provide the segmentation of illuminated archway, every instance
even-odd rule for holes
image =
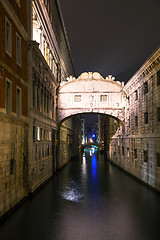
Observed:
[[[58,94],[58,121],[60,122],[72,115],[84,113],[89,113],[106,114],[119,119],[123,122],[124,118],[124,110],[127,105],[127,100],[125,91],[123,90],[124,84],[123,82],[114,81],[115,79],[110,75],[105,79],[98,73],[85,73],[81,74],[79,78],[76,79],[72,77],[68,78],[66,82],[61,83]]]

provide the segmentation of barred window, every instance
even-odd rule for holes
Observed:
[[[21,89],[19,88],[17,88],[17,117],[20,117],[21,115]]]
[[[157,156],[157,166],[160,167],[160,153],[157,152],[156,154]]]
[[[135,126],[138,126],[138,118],[139,117],[135,116]]]
[[[10,161],[10,175],[14,174],[15,168],[15,159],[13,157]]]
[[[11,113],[12,109],[12,87],[11,82],[7,80],[6,83],[6,113],[9,114]]]
[[[5,24],[5,37],[6,51],[11,57],[12,54],[12,27],[10,23],[6,17]]]
[[[130,154],[129,153],[129,148],[127,148],[127,157],[128,159]]]
[[[122,155],[124,155],[124,146],[122,146]]]
[[[157,107],[157,121],[160,121],[160,107]]]
[[[134,149],[134,158],[137,159],[137,149]]]
[[[148,112],[145,112],[144,115],[144,123],[147,124],[148,122]]]
[[[21,66],[21,39],[17,33],[16,35],[16,60],[18,65]]]
[[[135,100],[138,100],[138,91],[136,89],[135,94]]]
[[[143,151],[143,156],[144,162],[148,162],[148,152],[144,150]]]
[[[160,69],[157,73],[157,86],[159,86],[160,84]]]
[[[107,100],[107,95],[100,95],[100,101],[102,102],[106,102]]]
[[[75,95],[74,98],[74,102],[81,102],[81,95]]]
[[[147,94],[148,92],[148,82],[146,81],[143,86],[144,86],[144,94]]]

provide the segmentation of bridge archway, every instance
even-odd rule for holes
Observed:
[[[87,73],[85,72],[80,75],[77,79],[73,77],[69,77],[66,81],[61,83],[58,94],[58,122],[61,122],[71,116],[84,113],[86,114],[89,113],[106,114],[119,119],[122,123],[125,117],[125,112],[124,110],[128,103],[127,100],[125,91],[123,90],[124,84],[123,82],[115,81],[115,78],[110,75],[104,79],[100,74],[96,72],[92,73],[91,72]]]

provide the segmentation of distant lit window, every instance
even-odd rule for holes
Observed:
[[[7,80],[6,83],[6,113],[9,114],[11,113],[12,109],[11,105],[12,107],[12,87],[11,82]]]
[[[147,94],[148,92],[148,82],[146,81],[143,86],[144,88],[144,94]]]
[[[160,121],[160,107],[157,107],[157,121]]]
[[[74,102],[81,102],[81,95],[75,95],[74,98]]]
[[[12,27],[10,23],[6,17],[5,19],[5,37],[6,51],[11,57],[12,55]]]
[[[160,84],[160,69],[157,73],[157,86],[159,86]]]
[[[51,142],[51,131],[49,131],[49,139]]]
[[[107,95],[100,95],[100,102],[106,102],[107,100]]]
[[[37,140],[40,140],[40,127],[37,127]]]
[[[43,130],[44,129],[40,128],[40,138],[42,141],[43,137]]]
[[[21,39],[17,33],[16,35],[16,60],[18,65],[21,66]]]
[[[144,162],[148,162],[148,151],[143,150],[143,156]]]
[[[145,112],[144,115],[144,123],[147,124],[148,124],[148,112]]]

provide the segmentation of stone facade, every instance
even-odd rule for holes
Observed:
[[[0,216],[2,215],[14,206],[27,195],[28,189],[28,148],[26,148],[28,141],[28,120],[27,116],[28,106],[28,88],[27,65],[27,49],[26,42],[28,37],[27,30],[26,1],[21,1],[20,5],[18,1],[2,0],[0,2],[0,46]],[[23,48],[23,54],[21,53]]]
[[[128,106],[125,110],[125,119],[124,126],[119,126],[111,141],[110,148],[110,158],[114,163],[144,182],[154,188],[160,191],[160,47],[143,65],[127,83],[124,88],[128,96]],[[112,121],[111,126],[114,125]]]
[[[81,139],[81,118],[76,116],[69,119],[66,119],[61,125],[59,131],[59,144],[58,154],[57,169],[61,169],[65,164],[67,164],[70,159],[78,158],[80,153]]]
[[[87,73],[83,73],[76,79],[72,77],[68,78],[67,81],[61,83],[58,94],[58,121],[62,121],[63,119],[72,115],[83,113],[97,113],[107,114],[119,118],[122,122],[124,119],[124,108],[126,105],[126,94],[123,90],[124,82],[115,81],[114,82],[115,78],[109,75],[105,80],[99,73],[95,72],[91,72]]]
[[[71,153],[70,153],[68,141],[67,137],[73,135],[74,130],[73,129],[72,120],[68,120],[59,127],[57,123],[57,93],[60,82],[65,80],[68,75],[74,75],[74,70],[70,50],[58,1],[41,0],[37,1],[30,1],[28,3],[28,12],[30,13],[30,17],[28,20],[28,30],[30,37],[30,41],[28,41],[28,60],[29,92],[29,190],[32,192],[46,180],[51,177],[54,172],[64,166],[69,161]]]
[[[74,75],[74,69],[69,45],[58,1],[44,0],[23,0],[25,1],[0,0],[0,11],[1,15],[0,24],[0,105],[0,206],[0,217],[13,207],[26,196],[31,193],[52,176],[54,172],[62,167],[69,161],[71,157],[75,157],[79,151],[79,140],[78,136],[80,127],[79,122],[79,118],[69,119],[59,126],[57,123],[57,93],[60,82],[65,80],[70,75]]]

